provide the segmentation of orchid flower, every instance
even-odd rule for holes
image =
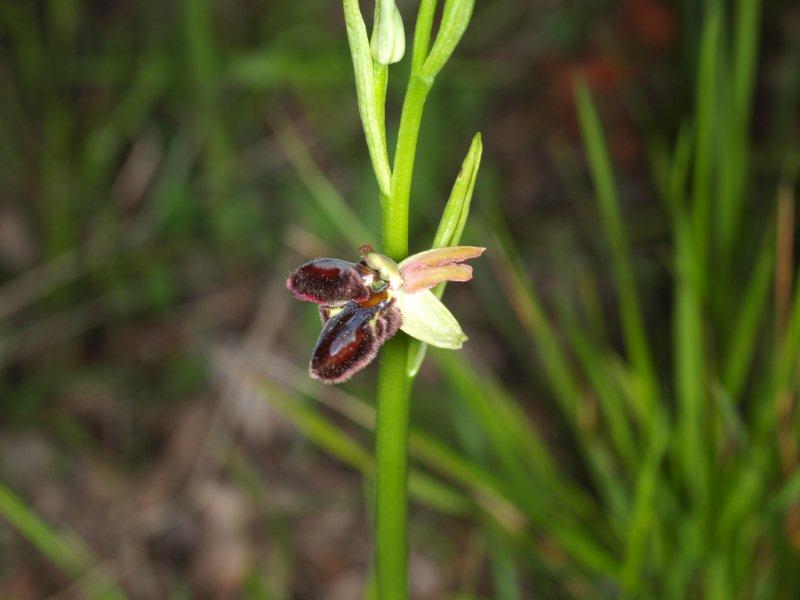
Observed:
[[[365,245],[360,248],[362,260],[356,263],[330,258],[318,258],[302,265],[289,275],[286,287],[296,298],[318,304],[323,328],[313,350],[309,370],[311,376],[328,383],[338,383],[346,380],[374,360],[382,344],[400,330],[421,341],[440,348],[459,349],[467,338],[455,317],[433,293],[430,288],[447,281],[468,282],[472,277],[472,268],[462,262],[482,255],[486,248],[466,246],[431,249],[411,256],[399,263],[384,255],[375,252],[371,246]]]

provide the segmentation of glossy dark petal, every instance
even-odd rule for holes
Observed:
[[[319,258],[304,264],[289,275],[286,284],[288,289],[296,298],[321,304],[341,304],[351,300],[363,301],[369,298],[370,290],[364,281],[364,277],[354,264],[342,260],[329,258]]]
[[[355,302],[349,302],[343,309],[328,320],[321,333],[312,354],[310,369],[311,376],[328,383],[338,383],[346,380],[370,363],[375,358],[381,345],[398,331],[402,320],[401,314],[391,299],[370,307],[364,307]]]

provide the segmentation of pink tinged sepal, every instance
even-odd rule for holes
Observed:
[[[481,256],[485,252],[485,247],[463,246],[436,248],[421,252],[411,256],[402,261],[399,265],[401,274],[410,271],[459,263]]]
[[[471,266],[460,264],[454,264],[445,266],[413,270],[407,271],[403,279],[404,285],[404,290],[408,293],[414,293],[418,291],[431,288],[445,281],[450,281],[465,282],[471,280],[473,271]]]
[[[469,246],[458,246],[432,249],[410,256],[399,264],[399,269],[404,285],[405,291],[409,293],[431,288],[446,281],[469,281],[472,276],[472,268],[459,263],[480,256],[486,248]]]
[[[370,295],[370,290],[365,280],[366,275],[359,271],[356,265],[342,260],[330,258],[318,258],[302,265],[290,274],[286,283],[288,289],[297,299],[323,304],[332,305],[343,304],[351,300],[362,301],[367,300]]]
[[[396,333],[402,322],[402,317],[393,300],[387,300],[371,307],[364,307],[355,302],[349,302],[335,314],[330,314],[313,350],[309,371],[312,377],[331,384],[345,381],[369,364],[376,356],[381,345]]]

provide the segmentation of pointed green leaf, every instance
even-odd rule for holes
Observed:
[[[474,188],[482,157],[482,137],[480,133],[476,133],[472,140],[471,144],[452,189],[434,238],[432,248],[438,248],[458,245],[460,241],[469,215]],[[409,348],[408,374],[412,377],[416,376],[424,360],[428,345],[417,341],[412,341]],[[440,299],[444,291],[444,284],[433,291]]]
[[[343,0],[344,13],[347,35],[353,63],[359,112],[364,130],[367,144],[373,167],[381,192],[385,196],[389,196],[391,176],[386,145],[381,124],[384,115],[379,114],[374,85],[373,58],[365,25],[357,0]]]
[[[434,79],[452,54],[465,32],[470,20],[475,0],[445,0],[441,24],[432,48],[422,67],[420,74],[424,79]]]

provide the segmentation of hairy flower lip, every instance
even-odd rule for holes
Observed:
[[[382,344],[396,333],[402,318],[392,299],[384,299],[372,306],[365,307],[356,302],[352,301],[326,318],[322,313],[324,325],[313,350],[308,373],[313,378],[329,384],[341,383],[366,366],[375,358]]]
[[[369,285],[374,281],[375,272],[365,265],[355,264],[339,259],[329,258],[317,258],[302,265],[293,271],[286,280],[286,287],[294,297],[300,300],[329,305],[341,305],[350,300],[367,300],[370,295]]]

